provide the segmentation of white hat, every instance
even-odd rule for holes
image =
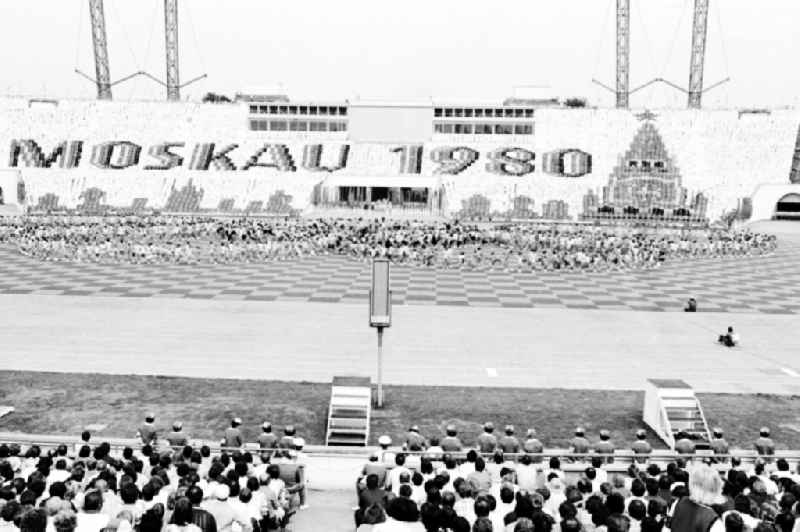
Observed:
[[[237,417],[236,416],[233,420],[233,422],[241,426],[242,422],[241,418]]]
[[[304,447],[305,443],[304,439],[297,437],[299,438],[295,438],[294,437],[293,444],[296,448],[300,448]]]
[[[229,498],[230,492],[230,488],[225,484],[218,484],[214,490],[214,497],[220,500],[225,500]]]
[[[387,446],[391,444],[391,438],[387,435],[383,435],[379,437],[378,441],[379,445],[385,445]]]

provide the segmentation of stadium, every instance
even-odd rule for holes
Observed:
[[[694,0],[689,81],[686,108],[633,107],[629,97],[663,78],[630,88],[630,1],[616,0],[615,108],[606,108],[540,88],[519,90],[498,101],[432,98],[428,101],[299,98],[277,91],[182,99],[179,76],[177,0],[163,1],[167,77],[163,82],[143,70],[120,80],[147,77],[165,87],[167,102],[117,98],[110,74],[103,0],[88,0],[95,74],[88,77],[98,97],[0,96],[0,308],[8,326],[0,329],[5,358],[0,373],[0,527],[12,532],[265,532],[269,530],[414,531],[615,531],[800,530],[800,369],[795,315],[800,311],[800,110],[791,106],[703,108],[703,72],[709,0]]]

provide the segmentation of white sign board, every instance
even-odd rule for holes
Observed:
[[[370,326],[375,327],[389,327],[391,324],[391,294],[389,288],[389,261],[386,259],[374,259],[372,266],[372,280],[370,294]]]

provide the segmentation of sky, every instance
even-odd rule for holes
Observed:
[[[500,101],[524,87],[547,87],[560,97],[583,97],[598,107],[614,106],[614,94],[592,83],[593,77],[613,87],[615,75],[615,0],[404,0],[399,2],[355,0],[179,0],[181,81],[205,74],[209,77],[182,90],[182,99],[197,100],[210,91],[232,95],[237,92],[283,93],[294,99],[436,101]],[[705,74],[706,87],[730,76],[731,81],[704,94],[704,107],[767,107],[800,106],[800,30],[800,0],[711,0]],[[76,68],[94,76],[90,20],[87,0],[3,0],[0,5],[0,62],[3,66],[0,91],[5,94],[67,98],[94,98],[94,85],[74,72]],[[631,89],[660,76],[684,87],[688,86],[693,0],[631,0]],[[141,70],[165,79],[163,0],[104,0],[112,81]],[[686,95],[659,83],[631,96],[632,107],[686,107]],[[113,87],[116,100],[164,100],[166,89],[143,77]]]

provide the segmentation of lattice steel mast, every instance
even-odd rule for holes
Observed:
[[[89,0],[94,48],[94,54],[96,69],[95,79],[76,68],[75,72],[87,79],[97,86],[98,99],[112,100],[111,87],[115,85],[139,76],[144,76],[167,88],[167,99],[173,101],[180,100],[180,89],[197,81],[206,78],[206,74],[198,76],[180,85],[179,68],[178,35],[178,0],[164,0],[165,39],[166,51],[166,83],[144,71],[140,70],[113,82],[110,81],[109,64],[103,2],[105,0]]]
[[[595,79],[591,81],[616,95],[616,108],[625,109],[629,108],[629,97],[632,92],[629,87],[630,71],[629,72],[630,50],[630,0],[616,0],[616,80],[615,89]]]
[[[178,36],[178,0],[164,0],[165,37],[166,55],[166,75],[167,99],[171,101],[180,100],[179,61]]]
[[[690,74],[688,92],[688,108],[700,108],[703,89],[703,77],[705,53],[707,33],[707,25],[709,6],[709,0],[695,0],[694,9],[692,42],[690,66]]]
[[[95,81],[97,88],[98,99],[111,100],[112,98],[106,31],[103,4],[103,0],[89,0],[89,5],[91,17],[92,32],[95,67],[96,72]]]
[[[629,45],[630,41],[630,7],[629,0],[617,0],[616,17],[616,108],[629,108],[629,63],[630,49]]]
[[[792,183],[796,183],[800,184],[800,126],[798,129],[795,146],[794,152],[792,160],[792,165],[790,171],[790,176],[789,181]]]

